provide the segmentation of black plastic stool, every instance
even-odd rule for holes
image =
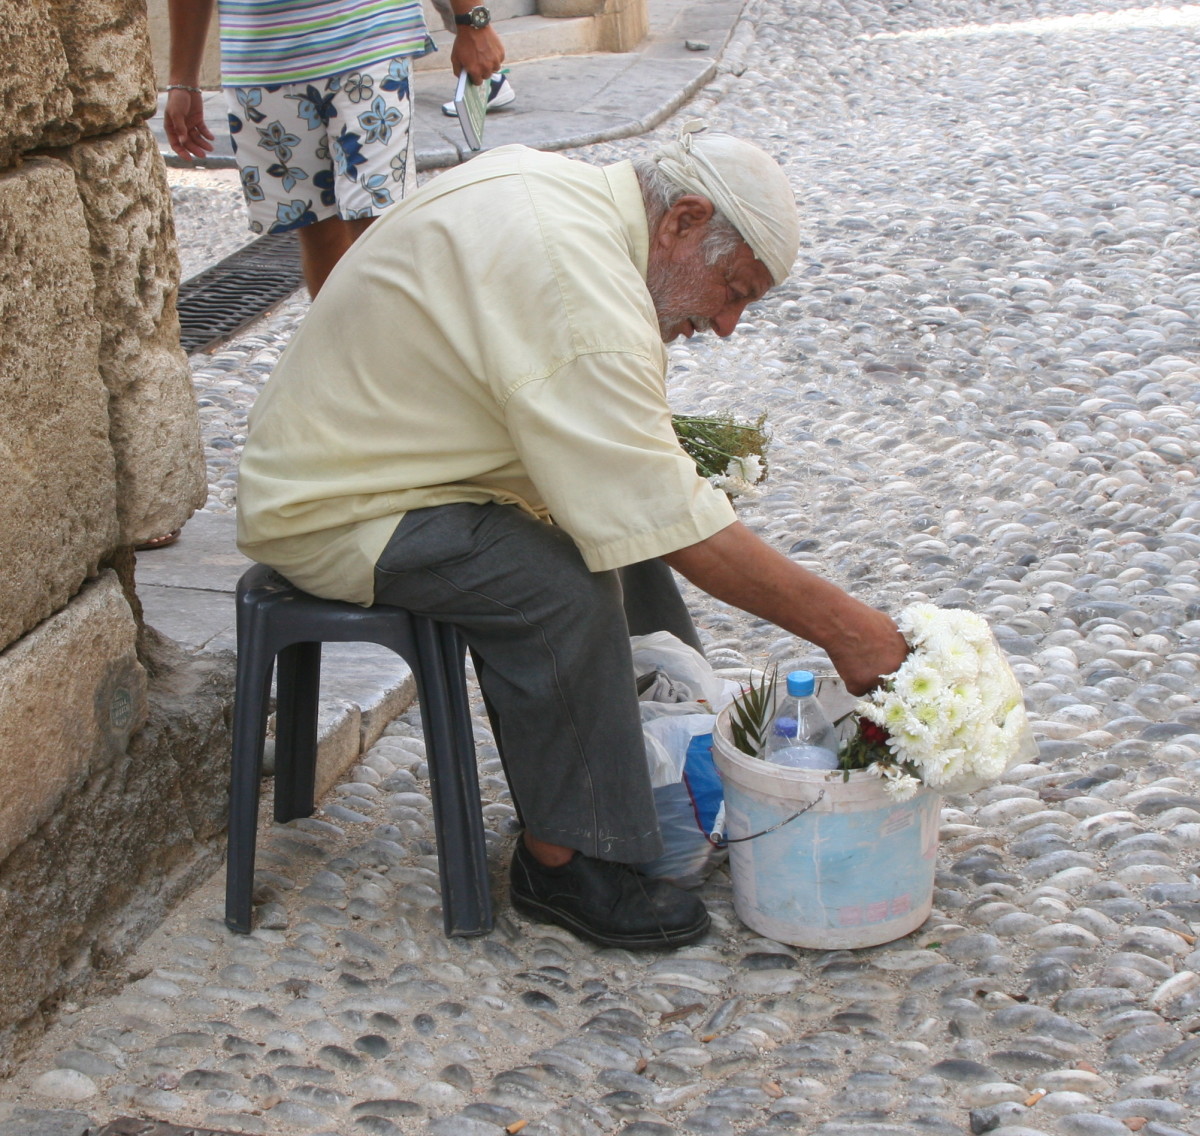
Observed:
[[[237,662],[233,733],[225,922],[236,933],[250,932],[259,789],[272,673],[278,657],[274,815],[280,823],[313,813],[321,646],[322,642],[373,642],[394,650],[410,664],[416,680],[431,785],[445,933],[456,937],[489,933],[493,925],[480,798],[464,669],[464,646],[456,629],[393,606],[366,607],[314,597],[296,588],[264,565],[255,565],[242,576],[237,589]]]

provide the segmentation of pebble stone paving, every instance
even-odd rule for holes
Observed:
[[[481,706],[475,714],[499,924],[486,939],[446,940],[441,933],[426,769],[415,708],[397,719],[313,818],[271,829],[260,846],[257,931],[235,938],[221,924],[221,880],[214,880],[174,913],[133,959],[128,986],[92,1007],[65,1007],[59,1024],[0,1092],[0,1136],[39,1112],[44,1126],[136,1116],[241,1133],[388,1136],[609,1136],[960,1136],[1200,1135],[1200,554],[1200,231],[1200,6],[1092,0],[750,0],[715,81],[655,135],[576,153],[599,163],[645,151],[693,114],[758,141],[784,160],[797,191],[806,237],[792,279],[750,310],[734,338],[674,344],[669,385],[677,410],[770,413],[771,476],[741,517],[774,545],[890,611],[921,598],[987,615],[1024,685],[1041,752],[990,789],[944,801],[934,914],[907,939],[862,951],[809,952],[758,938],[737,921],[723,869],[703,887],[714,928],[703,942],[669,955],[600,950],[509,913],[502,881],[515,818]],[[298,298],[225,347],[194,360],[210,468],[210,511],[232,509],[245,413],[306,306]],[[767,625],[692,593],[713,666],[734,677],[774,659],[822,661]],[[201,175],[174,174],[187,255],[215,259],[244,239]]]

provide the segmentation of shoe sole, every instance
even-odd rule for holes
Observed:
[[[510,890],[510,898],[514,908],[535,921],[555,924],[569,930],[578,936],[601,946],[635,950],[673,948],[691,943],[702,937],[708,930],[711,924],[711,918],[706,910],[702,921],[692,927],[670,932],[657,932],[645,935],[606,935],[597,932],[567,914],[516,893]]]
[[[507,97],[502,100],[493,100],[487,104],[487,113],[505,108],[516,101],[515,90]],[[452,102],[442,105],[441,109],[444,116],[454,118],[458,117],[457,110]]]

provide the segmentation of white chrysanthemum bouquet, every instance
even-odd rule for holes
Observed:
[[[725,492],[730,498],[754,496],[754,487],[768,476],[765,452],[769,439],[765,426],[766,418],[765,412],[753,422],[738,421],[731,413],[705,417],[674,415],[672,421],[680,445],[696,464],[698,472],[717,488]]]
[[[986,621],[974,613],[921,603],[907,607],[896,622],[912,650],[905,662],[874,691],[856,704],[857,732],[839,751],[839,765],[843,770],[864,769],[884,779],[887,791],[898,800],[910,799],[923,784],[944,793],[968,792],[995,781],[1018,760],[1031,758],[1037,753],[1018,684]]]

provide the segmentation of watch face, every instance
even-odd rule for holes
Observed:
[[[477,6],[468,11],[468,17],[472,26],[476,28],[482,28],[487,26],[490,22],[490,12],[485,6]]]

